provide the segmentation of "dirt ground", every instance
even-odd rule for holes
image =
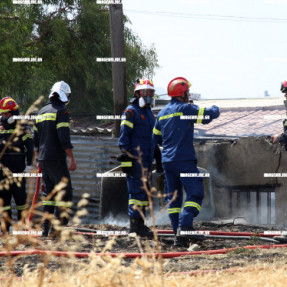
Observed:
[[[127,236],[117,236],[109,237],[97,235],[98,236],[82,235],[78,238],[68,239],[64,242],[59,242],[59,239],[42,238],[35,238],[29,241],[26,237],[18,236],[9,236],[0,240],[1,251],[8,250],[24,250],[35,249],[72,251],[85,252],[101,252],[104,250],[107,252],[128,253],[141,252],[157,252],[156,242],[149,240],[136,240],[136,238]],[[248,250],[241,248],[223,255],[206,255],[184,256],[173,258],[163,259],[163,267],[165,273],[198,270],[219,270],[256,264],[270,264],[274,263],[287,264],[287,248],[261,249]],[[17,276],[22,276],[25,268],[29,270],[35,270],[44,264],[48,269],[53,270],[73,265],[75,268],[75,263],[88,262],[89,258],[83,259],[72,259],[33,255],[31,256],[15,257],[11,258],[3,257],[0,258],[0,271],[13,273]],[[206,240],[195,242],[196,246],[194,250],[198,251],[258,245],[272,245],[273,243],[261,241],[255,238],[248,240],[206,239]],[[257,226],[230,223],[226,224],[219,224],[204,222],[200,223],[195,223],[195,230],[240,231],[258,233],[267,230],[278,230],[273,227]],[[162,252],[175,252],[188,251],[187,248],[177,247],[173,246],[173,236],[163,236],[159,238],[159,246]],[[126,230],[125,228],[113,225],[86,225],[77,227],[99,230]],[[131,264],[135,259],[123,259],[123,265],[127,266]],[[170,226],[157,226],[157,229],[170,229]],[[111,241],[111,237],[114,242],[112,245],[107,247],[107,243]]]

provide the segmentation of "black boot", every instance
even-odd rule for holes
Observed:
[[[196,230],[192,227],[179,227],[177,230],[176,237],[175,235],[174,242],[174,246],[189,247],[190,243],[196,242],[200,241],[204,239],[204,235],[198,234],[191,234],[193,233],[191,232]]]
[[[134,233],[138,234],[138,224],[139,226],[138,218],[136,218],[130,217],[130,226],[129,233]]]
[[[42,233],[41,237],[43,238],[48,237],[49,233],[50,225],[50,221],[48,220],[44,220],[43,224],[42,225]]]
[[[144,222],[143,218],[139,218],[139,226],[138,235],[141,237],[145,237],[151,239],[155,238],[153,233],[144,223]]]
[[[189,247],[190,243],[190,238],[188,236],[184,236],[184,235],[180,233],[183,231],[194,231],[194,229],[193,227],[187,228],[183,228],[179,227],[176,232],[174,239],[174,246],[181,247]],[[186,230],[187,229],[189,230]]]
[[[4,217],[3,215],[4,219],[4,224],[2,232],[4,234],[8,234],[9,232],[9,230],[11,226],[12,211],[10,210],[4,212],[6,213]]]
[[[65,218],[61,218],[60,220],[59,218],[60,222],[59,228],[55,228],[52,224],[51,226],[49,236],[50,237],[54,239],[59,238],[61,237],[61,233],[64,227],[68,225],[69,219]],[[60,231],[59,229],[60,227]]]
[[[5,219],[4,224],[2,232],[4,234],[8,234],[11,226],[11,223],[9,221],[6,220]]]
[[[50,220],[46,219],[44,219],[44,221],[42,225],[42,233],[41,237],[48,237],[51,224]],[[45,205],[44,204],[43,209],[44,212],[49,214],[49,216],[53,214],[54,212],[54,206],[49,205]]]
[[[174,246],[181,247],[189,247],[190,241],[188,237],[186,237],[179,235],[179,232],[176,232],[174,238]]]
[[[154,238],[153,233],[145,224],[144,226],[144,220],[141,218],[134,218],[130,217],[130,228],[129,233],[135,233],[139,236],[142,237],[146,237],[150,239]]]

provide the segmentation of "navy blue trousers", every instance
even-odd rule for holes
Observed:
[[[165,174],[165,190],[166,198],[169,203],[168,213],[171,221],[172,227],[175,232],[178,227],[183,227],[188,228],[193,227],[193,218],[199,214],[203,198],[204,198],[204,189],[203,182],[202,178],[194,177],[180,176],[180,174],[195,174],[199,173],[197,166],[197,161],[189,161],[167,162],[163,163],[163,166]],[[183,191],[183,186],[186,193],[186,199],[182,211]],[[173,199],[175,192],[177,193],[175,198]]]
[[[137,209],[140,209],[145,216],[145,207],[148,206],[148,198],[146,192],[143,188],[143,178],[147,180],[147,186],[150,190],[151,182],[151,178],[152,162],[143,160],[144,172],[139,163],[135,160],[132,161],[133,166],[133,170],[131,175],[127,175],[127,182],[129,197],[129,201],[128,216],[135,218],[140,218],[142,217],[140,213]]]

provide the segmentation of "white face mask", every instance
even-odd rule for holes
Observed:
[[[9,125],[10,124],[13,124],[15,122],[15,118],[12,116],[10,117],[9,117],[7,121]]]
[[[141,98],[140,96],[139,101],[139,105],[141,108],[145,107],[146,104],[142,96]]]
[[[140,97],[139,102],[139,106],[141,107],[150,106],[152,102],[152,98],[148,95],[148,96],[144,98],[142,97]]]

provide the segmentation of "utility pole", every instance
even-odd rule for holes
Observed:
[[[122,59],[125,58],[124,39],[123,9],[121,4],[113,4],[109,6],[110,14],[110,23],[111,45],[111,50],[112,58],[120,58],[121,60],[112,62],[112,68],[113,90],[114,115],[121,115],[127,105],[126,79],[125,61]],[[118,137],[120,133],[120,120],[115,120],[115,136]]]

